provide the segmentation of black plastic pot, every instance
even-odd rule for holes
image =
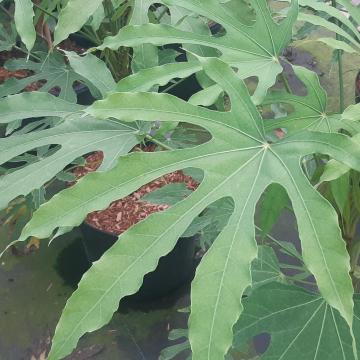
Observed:
[[[137,293],[128,297],[128,301],[141,302],[154,300],[165,296],[179,288],[191,280],[194,274],[195,264],[194,258],[195,252],[195,237],[180,238],[172,251],[167,255],[161,258],[157,267],[154,271],[145,275],[143,283],[141,287]],[[83,243],[89,261],[93,262],[99,259],[105,251],[109,249],[117,240],[118,237],[95,228],[85,223],[80,226],[83,237]]]

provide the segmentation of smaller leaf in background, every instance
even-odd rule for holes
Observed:
[[[244,300],[244,311],[234,329],[234,339],[233,348],[238,348],[246,341],[259,334],[269,334],[271,338],[269,346],[261,357],[262,360],[278,359],[285,360],[296,360],[300,358],[305,360],[316,359],[337,360],[342,359],[353,360],[352,339],[346,323],[341,317],[338,312],[329,306],[320,295],[308,292],[298,287],[272,283],[255,290],[250,296]],[[355,313],[353,330],[357,339],[360,335],[360,298],[355,295]]]
[[[32,193],[32,200],[34,207],[34,209],[38,209],[46,200],[45,199],[46,191],[44,186],[43,186],[38,189],[33,190]]]
[[[72,182],[76,180],[76,176],[72,173],[64,171],[60,171],[56,176],[57,179],[59,180],[67,183]]]
[[[16,40],[17,34],[14,23],[10,23],[8,29],[4,24],[0,23],[0,51],[7,51],[11,50],[14,45],[16,44]]]
[[[6,69],[13,71],[24,69],[32,71],[34,74],[22,79],[9,78],[4,84],[0,85],[0,97],[18,93],[25,89],[29,85],[34,85],[42,92],[52,92],[58,94],[59,98],[75,103],[78,99],[74,88],[75,84],[83,83],[88,87],[95,98],[101,98],[100,94],[89,81],[82,76],[76,73],[66,62],[65,57],[61,54],[55,51],[50,54],[44,53],[36,53],[41,58],[41,62],[32,61],[21,58],[7,61],[5,65]]]
[[[36,38],[36,33],[35,28],[33,22],[34,12],[33,8],[33,4],[31,0],[15,0],[15,9],[14,18],[17,31],[26,47],[29,52],[33,48]]]
[[[133,73],[136,73],[141,70],[154,67],[158,65],[159,58],[158,55],[158,48],[152,44],[144,42],[133,48],[133,52],[131,66]],[[148,14],[150,6],[153,4],[154,0],[133,0],[133,4],[132,13],[129,22],[130,25],[141,25],[149,23],[149,19]]]
[[[261,204],[260,209],[259,222],[259,226],[262,231],[261,236],[264,237],[269,233],[277,221],[283,210],[290,202],[289,198],[284,188],[280,185],[275,183],[270,185],[264,194]]]
[[[18,129],[22,126],[22,121],[20,118],[19,120],[15,120],[7,124],[6,127],[5,135],[7,136],[9,135]]]
[[[105,18],[105,13],[103,4],[100,4],[93,14],[91,16],[88,23],[95,32],[98,31],[101,25]]]
[[[142,197],[142,200],[156,204],[162,204],[173,205],[187,197],[192,191],[188,189],[184,183],[173,183],[164,186]]]
[[[61,11],[58,18],[58,23],[55,29],[54,38],[54,45],[57,45],[71,34],[81,29],[81,28],[86,22],[97,10],[102,3],[102,0],[69,0],[66,5]]]
[[[116,84],[110,71],[104,62],[94,55],[88,54],[84,56],[80,56],[74,52],[68,51],[64,51],[72,69],[78,74],[84,77],[96,87],[104,98],[108,92],[115,91]]]
[[[185,78],[189,76],[202,68],[198,62],[187,62],[181,63],[177,63],[167,64],[160,66],[156,66],[148,69],[144,69],[123,79],[118,82],[116,87],[116,91],[147,91],[152,90],[155,85],[159,85],[162,86],[168,84],[172,79],[177,78]]]
[[[349,197],[350,183],[349,172],[348,172],[336,179],[330,182],[330,186],[332,194],[334,198],[340,214],[343,214],[343,211],[345,206],[348,201]]]
[[[182,236],[187,237],[193,236],[197,234],[200,238],[198,240],[202,249],[207,250],[211,246],[213,242],[227,223],[233,211],[234,207],[233,201],[229,198],[222,198],[207,207],[200,216],[197,216]]]
[[[168,339],[172,341],[177,341],[182,340],[182,342],[180,342],[174,345],[172,345],[163,349],[159,357],[159,360],[171,360],[175,358],[186,351],[190,353],[190,344],[188,340],[188,330],[186,329],[172,329],[169,334]],[[189,360],[191,359],[191,355],[189,354],[190,355],[184,359]]]
[[[324,166],[324,171],[320,178],[320,182],[327,181],[332,181],[337,179],[345,174],[350,170],[349,167],[344,164],[332,159]]]
[[[342,115],[342,120],[354,121],[356,122],[360,121],[360,104],[353,104],[355,105],[351,105],[345,109]]]
[[[284,280],[285,276],[281,273],[280,269],[280,265],[277,257],[274,251],[271,247],[267,246],[258,246],[258,256],[253,262],[251,266],[252,285],[249,291],[252,292],[256,289],[268,283],[273,282],[280,282]]]
[[[319,181],[321,182],[326,181],[331,181],[335,180],[344,175],[351,170],[350,169],[347,165],[333,159],[329,160],[324,167],[324,169],[323,173],[321,176]],[[359,134],[352,137],[352,140],[357,143],[360,143],[360,134]]]
[[[318,131],[331,132],[336,132],[340,127],[339,122],[337,117],[326,115],[327,98],[327,94],[320,84],[317,74],[305,68],[297,66],[292,66],[296,75],[306,87],[308,93],[304,96],[300,96],[282,91],[275,90],[268,95],[261,105],[270,105],[274,113],[275,117],[272,119],[265,120],[265,129],[268,131],[280,128],[285,128],[288,134],[307,129]],[[290,107],[281,112],[284,106]],[[276,108],[273,104],[277,104]]]

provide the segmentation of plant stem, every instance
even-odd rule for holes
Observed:
[[[34,3],[33,4],[34,6],[44,13],[53,18],[57,20],[57,17],[53,14],[40,6],[38,4]]]
[[[336,50],[336,54],[338,63],[339,81],[339,103],[340,101],[339,107],[340,113],[343,113],[345,107],[344,104],[344,89],[343,70],[342,51],[339,49]],[[336,8],[336,0],[331,0],[332,7]],[[336,39],[340,41],[341,41],[341,36],[336,33]],[[335,19],[335,24],[337,24],[341,28],[341,24],[336,20]]]
[[[168,86],[168,87],[161,91],[161,93],[165,93],[172,89],[181,83],[183,82],[188,78],[184,78],[176,82],[171,85]]]
[[[292,94],[292,90],[291,89],[288,81],[284,73],[282,72],[280,75],[282,81],[285,87],[286,91],[290,94]]]
[[[164,8],[157,19],[160,24],[160,22],[161,20],[164,15],[166,14],[168,9],[166,8],[168,7],[164,7]]]
[[[19,47],[15,45],[12,47],[19,51],[25,54],[26,55],[28,55],[39,61],[41,61],[43,60],[39,57],[33,54],[32,53],[25,50],[20,47]]]
[[[13,15],[2,5],[0,5],[0,8],[12,19],[13,19]]]
[[[292,256],[295,257],[301,261],[302,261],[302,258],[295,253],[291,251],[290,251],[285,247],[284,246],[281,242],[269,234],[264,235],[270,239],[270,240],[274,242],[280,247],[287,253]],[[259,226],[255,225],[255,227],[258,231],[263,232],[263,231]]]
[[[158,140],[147,134],[146,136],[145,134],[145,138],[151,141],[167,150],[174,150],[173,148],[165,144]]]
[[[344,89],[343,70],[343,69],[342,50],[337,50],[338,63],[339,73],[339,96],[340,106],[339,104],[340,113],[344,113],[343,112],[345,108],[344,101]]]

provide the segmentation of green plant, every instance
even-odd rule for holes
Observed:
[[[62,119],[54,126],[0,140],[0,159],[3,164],[32,150],[46,146],[47,151],[38,160],[4,175],[1,182],[1,204],[3,208],[13,199],[37,190],[57,176],[80,156],[96,150],[104,151],[105,160],[100,169],[42,204],[24,228],[17,241],[26,241],[29,237],[52,238],[80,224],[89,212],[106,208],[112,201],[128,195],[143,185],[165,174],[181,169],[200,170],[200,187],[183,200],[176,199],[170,209],[153,215],[129,229],[88,271],[67,303],[55,333],[49,359],[61,359],[70,353],[84,333],[98,329],[109,321],[121,298],[138,290],[146,273],[154,270],[160,257],[169,253],[184,232],[207,232],[203,242],[208,249],[199,266],[192,287],[189,338],[194,359],[221,359],[255,334],[265,331],[275,335],[265,358],[293,359],[308,353],[307,358],[325,357],[358,359],[358,350],[355,336],[359,333],[357,296],[354,315],[353,286],[349,271],[355,272],[359,250],[351,250],[351,264],[344,239],[344,226],[339,227],[338,216],[345,207],[347,190],[341,182],[332,193],[334,207],[312,186],[360,170],[357,107],[348,108],[343,114],[326,114],[326,95],[314,73],[294,66],[295,73],[307,89],[307,96],[291,94],[282,66],[282,51],[291,40],[292,28],[298,14],[297,0],[284,8],[280,1],[276,12],[261,0],[244,1],[164,0],[160,20],[171,24],[151,24],[147,13],[152,2],[145,2],[144,8],[135,6],[138,22],[120,29],[117,35],[108,37],[95,50],[117,50],[122,47],[134,46],[133,74],[116,82],[116,74],[92,53],[83,57],[67,52],[68,68],[85,82],[99,100],[89,107],[75,105],[70,98],[57,98],[44,92],[10,95],[0,100],[3,123],[11,123],[30,116],[56,117]],[[291,246],[273,238],[269,233],[281,210],[289,205],[288,196],[296,218],[302,249],[301,255]],[[182,122],[199,127],[209,136],[204,142],[192,147],[171,148],[164,138],[164,133],[182,127]],[[275,256],[270,248],[256,245],[256,228],[262,240],[269,239],[287,253],[304,262],[296,276],[285,277],[281,272]],[[187,102],[165,93],[159,94],[159,86],[169,85],[165,91],[194,73],[203,89]],[[187,62],[174,62],[173,52],[166,62],[156,46],[174,43],[183,43],[187,54]],[[133,146],[147,138],[157,143],[163,151],[151,153],[136,152],[127,154]],[[254,102],[263,109],[283,105],[286,110],[282,117],[264,120]],[[304,283],[311,273],[315,278],[320,293],[311,294],[293,285]],[[257,75],[258,83],[252,99],[243,80]],[[208,19],[221,25],[221,32],[211,37]],[[262,205],[259,229],[254,222],[255,208],[259,200]],[[62,38],[84,25],[82,21],[57,34]],[[151,69],[138,56],[155,53]],[[279,341],[277,321],[288,332],[284,341]],[[257,269],[263,260],[272,264],[265,275]],[[279,75],[285,91],[270,90]],[[153,137],[149,131],[155,122],[164,125]],[[321,336],[310,344],[304,342],[320,329]],[[336,43],[326,40],[342,50],[349,46],[338,39]],[[283,138],[274,137],[273,129],[283,128]],[[358,192],[358,180],[353,180],[353,193]],[[254,307],[265,303],[263,297],[267,297],[265,310]],[[49,77],[40,66],[41,79]],[[330,339],[339,338],[338,348]],[[242,295],[248,297],[243,310]],[[23,90],[22,82],[13,93]],[[285,313],[291,324],[284,324]],[[287,284],[267,284],[274,281]]]

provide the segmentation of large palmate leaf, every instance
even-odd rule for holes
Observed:
[[[244,300],[244,311],[234,329],[234,347],[237,348],[251,337],[265,333],[270,335],[270,345],[260,359],[265,360],[296,360],[300,358],[304,360],[353,360],[352,340],[350,332],[345,322],[333,308],[326,303],[322,297],[317,294],[307,292],[297,287],[278,284],[269,284],[254,291],[250,297]],[[355,299],[353,331],[356,337],[360,337],[360,298],[356,295]],[[360,354],[360,348],[358,347],[357,353]]]
[[[0,208],[6,207],[9,201],[20,195],[26,195],[35,189],[39,188],[46,182],[51,179],[77,158],[94,151],[102,151],[105,157],[100,170],[106,170],[114,166],[118,157],[130,151],[138,142],[136,135],[139,130],[133,127],[109,120],[101,123],[89,116],[83,117],[78,114],[68,115],[62,123],[52,128],[19,136],[13,136],[0,140],[0,163],[2,164],[28,151],[47,145],[60,145],[60,149],[52,154],[36,162],[5,175],[0,178],[0,190],[2,194],[0,202]],[[47,109],[35,112],[37,116],[43,115],[62,116],[62,112],[54,107],[52,112]],[[19,112],[14,109],[12,114],[8,114],[8,118],[12,115],[18,117]],[[18,97],[23,95],[15,95],[12,97]],[[10,96],[7,100],[13,100]],[[35,93],[31,95],[41,95]],[[43,95],[52,96],[47,94]]]
[[[266,93],[267,89],[274,84],[277,76],[282,70],[278,57],[291,38],[291,29],[297,17],[298,9],[297,0],[293,0],[285,19],[278,23],[273,19],[267,2],[262,0],[252,0],[251,4],[256,13],[256,21],[252,24],[243,24],[243,18],[235,18],[241,12],[235,12],[225,4],[223,4],[217,0],[165,0],[164,4],[179,6],[208,18],[220,24],[227,32],[222,36],[214,36],[183,30],[174,26],[158,24],[148,24],[140,26],[128,26],[124,28],[115,36],[106,38],[103,44],[98,49],[110,48],[115,49],[121,46],[135,46],[145,43],[151,43],[155,45],[163,45],[171,43],[196,44],[216,49],[221,53],[220,58],[227,63],[238,68],[237,75],[241,78],[246,78],[252,76],[258,77],[259,81],[254,98],[258,102]],[[220,87],[216,86],[211,91],[217,93],[221,92]],[[238,5],[245,8],[247,3],[241,1]]]
[[[204,172],[204,178],[196,191],[164,212],[154,214],[131,228],[119,237],[119,241],[91,267],[68,302],[56,330],[49,359],[58,359],[71,352],[82,334],[99,328],[109,321],[121,298],[137,291],[145,274],[155,269],[159,258],[170,252],[177,240],[192,222],[208,205],[224,197],[231,197],[234,202],[234,210],[227,223],[199,265],[192,287],[190,326],[190,341],[195,359],[222,359],[232,342],[232,328],[242,311],[241,296],[251,283],[250,266],[257,255],[254,226],[255,204],[270,183],[279,183],[285,188],[291,200],[298,223],[304,262],[315,277],[322,295],[331,306],[338,310],[350,327],[353,319],[352,285],[349,275],[349,258],[338,226],[336,213],[329,203],[312,187],[302,171],[300,161],[303,156],[314,153],[323,153],[342,161],[355,169],[360,170],[359,146],[345,135],[308,132],[299,133],[273,144],[266,143],[262,120],[251,100],[244,84],[229,66],[216,58],[202,60],[207,75],[228,93],[231,103],[231,112],[220,112],[192,105],[167,94],[143,93],[115,93],[95,103],[86,110],[90,115],[104,119],[110,117],[132,122],[136,120],[186,122],[200,126],[211,132],[212,140],[193,148],[151,153],[135,153],[122,157],[116,167],[109,172],[89,174],[70,189],[65,190],[40,207],[25,228],[19,240],[24,242],[30,235],[45,239],[58,227],[79,225],[88,212],[106,208],[111,201],[124,197],[150,181],[177,169],[198,168]]]
[[[100,97],[90,82],[80,75],[75,72],[70,66],[66,64],[63,56],[60,53],[54,52],[50,54],[41,53],[42,62],[36,62],[24,59],[17,59],[11,60],[6,63],[6,68],[13,71],[21,69],[26,69],[34,72],[34,74],[22,79],[9,78],[4,84],[0,85],[0,97],[21,92],[25,87],[35,82],[38,82],[39,90],[46,92],[53,90],[57,92],[59,91],[59,97],[67,101],[76,102],[77,97],[74,88],[77,82],[84,83],[90,88],[96,97]]]

